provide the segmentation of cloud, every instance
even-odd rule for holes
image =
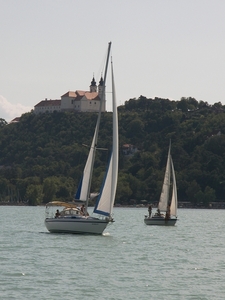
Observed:
[[[25,106],[19,103],[15,104],[10,103],[8,100],[1,95],[0,96],[0,118],[2,118],[9,122],[16,117],[20,117],[23,113],[31,111],[32,107]]]

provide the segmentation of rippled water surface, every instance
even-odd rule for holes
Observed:
[[[148,210],[143,208],[114,208],[115,223],[107,227],[103,236],[63,234],[49,234],[44,225],[44,207],[12,207],[0,206],[0,299],[6,300],[17,299],[89,299],[93,300],[98,299],[165,299],[169,300],[192,299],[225,299],[225,210],[198,210],[180,209],[177,226],[169,227],[145,226],[143,219]]]

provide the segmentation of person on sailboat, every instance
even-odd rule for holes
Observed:
[[[85,208],[83,203],[80,209],[81,214],[84,215],[85,211]]]
[[[148,207],[149,217],[151,217],[152,209],[152,207],[150,203]]]
[[[55,214],[55,218],[58,218],[60,215],[60,213],[58,209],[57,210]]]
[[[158,207],[156,215],[159,216],[161,216],[161,213],[159,208]]]

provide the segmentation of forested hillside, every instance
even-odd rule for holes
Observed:
[[[143,200],[153,203],[158,201],[161,190],[170,138],[172,143],[172,155],[177,178],[178,196],[178,201],[190,201],[195,205],[203,204],[207,207],[210,201],[224,201],[225,189],[225,108],[220,102],[212,105],[202,101],[198,102],[193,98],[183,98],[179,101],[171,101],[167,99],[148,99],[140,95],[139,99],[131,99],[122,106],[118,107],[119,119],[120,152],[118,186],[116,200],[116,204],[126,204],[139,203]],[[0,119],[0,201],[12,203],[17,202],[26,202],[33,205],[58,199],[69,201],[73,199],[89,150],[85,145],[90,146],[97,116],[95,113],[54,112],[37,115],[30,113],[22,115],[19,122],[7,124],[4,119]],[[97,151],[92,191],[98,191],[106,166],[111,147],[111,112],[102,113],[101,129],[99,137],[99,147],[108,148],[109,151]],[[133,145],[139,150],[131,155],[126,155],[123,150],[124,143]]]

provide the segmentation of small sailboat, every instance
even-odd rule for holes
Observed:
[[[164,179],[162,190],[158,206],[157,212],[152,216],[145,216],[144,221],[146,225],[155,225],[172,226],[176,224],[177,218],[177,190],[175,173],[172,159],[171,154],[171,144],[170,142],[168,154],[165,174]],[[171,185],[171,176],[172,178],[172,196],[170,191]]]
[[[58,217],[46,217],[45,222],[46,228],[51,232],[75,233],[88,234],[102,234],[109,223],[113,222],[112,213],[115,199],[118,174],[118,121],[116,101],[113,68],[112,62],[111,61],[112,93],[113,123],[112,134],[112,151],[105,177],[94,208],[93,212],[96,216],[89,216],[87,209],[89,201],[91,197],[91,183],[95,157],[95,153],[97,149],[98,135],[99,131],[102,107],[103,101],[106,99],[102,98],[101,101],[95,131],[89,153],[80,183],[75,198],[75,202],[83,202],[84,211],[81,212],[76,205],[65,203],[60,203],[63,208]],[[106,77],[111,45],[110,41],[108,49],[106,64],[104,76],[103,87],[105,88]],[[55,204],[51,202],[46,205],[47,208]]]

